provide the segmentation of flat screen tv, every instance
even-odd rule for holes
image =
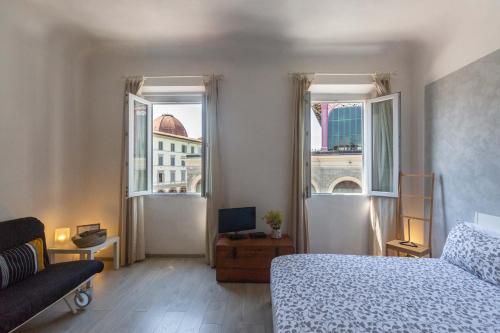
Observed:
[[[241,208],[219,209],[219,233],[225,233],[242,231],[247,230],[251,230],[256,228],[256,207],[243,207]]]

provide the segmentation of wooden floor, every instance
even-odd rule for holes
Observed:
[[[272,317],[268,284],[242,284],[230,283],[218,284],[215,279],[215,271],[209,268],[202,259],[166,259],[154,258],[116,271],[112,270],[111,263],[106,263],[106,269],[94,280],[93,301],[86,310],[73,315],[64,303],[60,302],[20,329],[19,332],[53,333],[64,332],[87,333],[137,332],[144,333],[150,332],[159,333],[190,332],[272,332]]]

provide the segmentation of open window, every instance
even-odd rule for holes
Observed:
[[[339,94],[313,93],[307,92],[305,98],[305,150],[306,194],[359,194],[363,193],[375,196],[397,196],[399,165],[399,115],[400,93],[367,100],[362,94],[347,96],[343,96]]]
[[[152,184],[151,180],[152,164],[151,158],[152,154],[151,144],[152,144],[151,126],[152,120],[152,103],[133,94],[129,94],[129,107],[128,150],[128,196],[131,197],[143,195],[151,193]]]
[[[400,93],[388,95],[367,100],[367,114],[365,144],[367,148],[366,160],[367,168],[367,187],[369,195],[382,196],[397,197],[398,193],[398,180],[400,160],[399,161],[400,133],[399,125],[400,107]]]
[[[159,92],[157,87],[144,86],[141,98],[129,93],[129,112],[128,163],[129,182],[128,197],[158,193],[186,193],[201,194],[204,184],[204,133],[203,122],[204,104],[203,91],[185,93],[181,91],[165,92]]]

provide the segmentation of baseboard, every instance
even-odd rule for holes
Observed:
[[[202,254],[146,254],[146,257],[149,258],[203,258],[206,257]]]

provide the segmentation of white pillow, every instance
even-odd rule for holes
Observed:
[[[498,231],[494,229],[488,228],[484,226],[477,223],[475,223],[463,222],[468,225],[473,229],[485,235],[491,236],[496,238],[500,238],[500,231]]]
[[[500,217],[495,216],[476,212],[475,215],[475,222],[481,229],[484,232],[492,233],[494,235],[500,235]]]

